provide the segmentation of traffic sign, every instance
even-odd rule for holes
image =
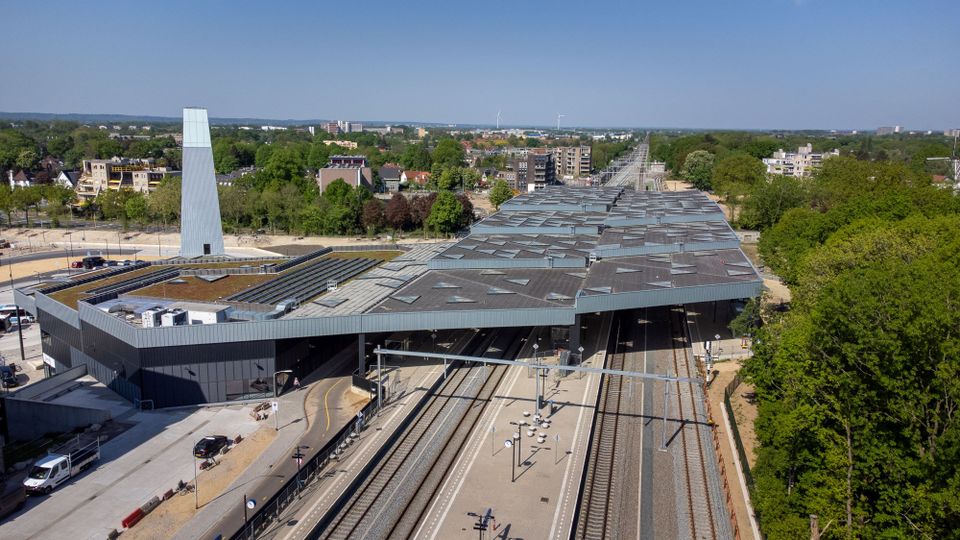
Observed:
[[[279,402],[277,401],[272,401],[271,404],[272,411],[276,412],[279,408]]]
[[[255,499],[248,499],[246,502],[246,507],[251,510],[255,509],[255,508],[257,504]]]
[[[511,439],[508,439],[504,441],[504,446],[507,448],[511,448],[513,445],[513,443]]]

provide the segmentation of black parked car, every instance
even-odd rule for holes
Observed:
[[[218,436],[207,436],[200,440],[194,447],[194,456],[198,458],[207,458],[212,457],[219,453],[227,446],[229,442],[226,436],[216,435]]]
[[[2,381],[2,386],[6,388],[16,387],[19,384],[17,380],[15,370],[9,365],[0,365],[0,381]]]

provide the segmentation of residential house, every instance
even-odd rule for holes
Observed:
[[[408,170],[401,173],[400,185],[407,185],[416,184],[420,186],[426,185],[429,181],[431,176],[431,172]]]
[[[387,191],[394,192],[399,191],[401,182],[402,170],[397,164],[387,163],[382,166],[378,171],[379,176],[383,183]]]
[[[57,184],[73,189],[75,189],[81,176],[80,171],[73,170],[75,171],[61,171],[54,181]]]

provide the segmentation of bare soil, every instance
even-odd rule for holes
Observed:
[[[274,430],[268,427],[262,427],[219,459],[219,465],[200,473],[198,480],[200,488],[197,494],[201,508],[216,498],[235,495],[225,491],[260,455],[269,445],[276,436]],[[153,540],[159,538],[170,538],[196,515],[194,494],[188,493],[182,496],[177,494],[164,502],[132,528],[123,533],[123,539],[136,539]],[[238,501],[242,500],[241,494],[236,494]]]

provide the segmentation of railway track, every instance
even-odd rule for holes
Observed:
[[[596,418],[591,445],[591,460],[588,464],[588,470],[584,486],[575,538],[585,540],[613,538],[618,536],[619,508],[612,500],[621,493],[620,483],[624,480],[615,473],[619,470],[616,459],[624,457],[616,453],[621,420],[620,412],[623,393],[624,377],[605,375],[602,382],[602,402]],[[607,367],[611,369],[624,369],[626,353],[620,339],[622,320],[618,320],[618,325],[614,340],[614,352],[608,359]]]
[[[344,494],[310,534],[309,538],[339,539],[344,538],[394,538],[410,536],[446,474],[506,372],[506,366],[472,364],[451,370],[447,380],[413,420],[405,427],[396,440],[355,490]],[[497,358],[514,355],[519,344],[517,329],[509,329],[481,339],[467,354]]]
[[[696,394],[692,383],[682,383],[678,381],[675,384],[678,416],[681,420],[680,437],[682,449],[684,482],[687,496],[687,511],[690,518],[690,537],[698,539],[718,539],[707,469],[707,461],[699,426],[697,422],[697,411]],[[680,377],[693,377],[697,375],[687,352],[687,341],[682,311],[670,310],[670,320],[673,363],[676,374]],[[693,425],[686,425],[689,420]]]

